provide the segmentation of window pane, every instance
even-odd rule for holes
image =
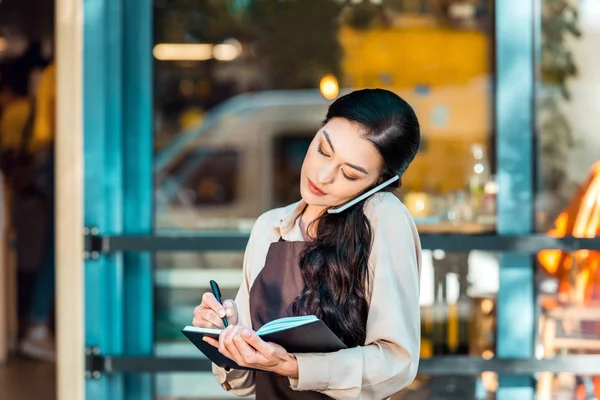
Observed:
[[[436,1],[343,2],[327,0],[317,3],[309,1],[155,1],[155,122],[156,224],[157,228],[247,230],[261,212],[299,200],[299,173],[307,147],[324,118],[330,99],[355,88],[382,87],[396,92],[413,105],[421,121],[423,139],[418,157],[404,176],[402,189],[398,193],[421,223],[437,231],[493,231],[495,223],[495,196],[491,102],[492,61],[492,1],[480,0],[443,5]]]
[[[539,358],[550,358],[556,355],[575,355],[588,354],[598,355],[600,351],[600,303],[598,299],[600,284],[594,276],[595,269],[594,264],[598,258],[598,252],[585,251],[563,252],[556,250],[549,250],[538,254],[539,282],[538,288],[540,312],[538,324],[539,332],[535,354]],[[578,399],[595,398],[600,395],[600,378],[579,377],[567,372],[559,374],[541,373],[538,378],[539,400],[561,398]],[[596,392],[596,397],[589,394]]]
[[[558,399],[579,400],[596,399],[600,394],[600,376],[579,376],[569,372],[564,372],[559,374],[544,373],[540,373],[537,378],[537,400],[543,400]]]
[[[195,372],[193,373],[160,373],[155,375],[155,388],[157,400],[204,400],[237,399],[241,398],[223,390],[216,380],[211,372]],[[243,399],[254,399],[254,395],[247,397],[243,397]]]
[[[495,343],[495,304],[498,287],[498,259],[495,254],[475,251],[468,253],[448,253],[438,250],[433,252],[424,250],[421,280],[422,346],[422,358],[450,354],[492,357]],[[182,327],[190,324],[194,307],[200,303],[202,294],[210,290],[209,283],[210,279],[218,280],[223,298],[234,298],[242,280],[241,268],[243,252],[201,252],[197,253],[157,253],[157,269],[155,275],[157,335],[157,341],[187,341],[179,331]]]
[[[497,386],[497,376],[493,373],[485,373],[480,376],[451,376],[435,377],[419,375],[411,386],[393,396],[390,400],[460,400],[471,399],[482,400],[493,399]],[[156,400],[204,400],[229,399],[240,398],[222,390],[211,373],[165,373],[156,375]],[[254,399],[253,395],[243,399]]]
[[[496,317],[496,297],[498,289],[498,258],[496,254],[484,252],[450,253],[439,251],[424,251],[421,279],[421,357],[426,358],[449,355],[458,355],[488,358],[494,357]],[[155,283],[156,303],[156,334],[155,353],[160,356],[177,356],[204,357],[179,331],[191,322],[194,307],[200,303],[202,294],[209,289],[209,279],[218,280],[224,298],[234,298],[242,278],[242,252],[201,252],[197,253],[158,253]],[[219,397],[201,397],[213,390],[221,390],[210,374],[176,373],[157,377],[158,392],[165,396],[210,399]],[[451,393],[455,389],[456,399],[462,399],[463,390],[481,392],[490,378],[483,375],[475,378],[422,376],[398,398],[407,399],[418,398],[427,392],[436,393],[444,387]],[[202,391],[204,386],[208,392]]]
[[[498,258],[495,254],[482,252],[458,253],[447,253],[440,250],[424,251],[421,279],[421,331],[422,337],[421,358],[448,355],[465,355],[489,358],[493,358],[495,343],[495,305],[498,286]]]
[[[600,123],[596,116],[600,100],[600,77],[595,49],[600,39],[600,4],[596,1],[565,2],[566,8],[557,8],[554,1],[542,0],[542,55],[537,107],[538,143],[538,172],[539,192],[537,198],[537,230],[555,236],[599,237],[600,229]],[[539,274],[540,331],[537,352],[537,357],[551,357],[555,354],[598,354],[600,348],[600,252],[590,251],[563,252],[550,249],[537,255]],[[596,397],[600,396],[600,379],[587,379],[564,373],[556,375],[541,374],[538,386],[541,400],[553,398],[584,399],[586,383],[589,388],[589,397],[595,389]]]
[[[391,400],[457,400],[472,399],[483,400],[494,399],[498,386],[498,378],[496,373],[487,372],[477,376],[436,376],[418,375],[413,384],[393,396]],[[166,373],[156,374],[156,396],[157,400],[187,399],[191,400],[220,399],[239,398],[222,390],[210,372],[204,373]],[[584,400],[600,397],[600,391],[593,392],[593,384],[600,381],[600,376],[579,376],[566,372],[554,376],[543,373],[537,376],[536,400]],[[247,399],[254,399],[250,395]]]
[[[497,381],[497,375],[494,373],[487,372],[480,375],[474,376],[455,376],[451,375],[443,376],[438,376],[418,375],[413,384],[399,393],[392,397],[392,400],[453,400],[474,399],[481,400],[493,399],[498,386]]]
[[[489,371],[476,376],[438,376],[418,375],[413,384],[393,396],[391,400],[462,400],[466,399],[487,400],[495,398],[498,387],[498,375]],[[156,389],[156,400],[186,399],[194,400],[239,398],[222,390],[210,372],[201,373],[161,373],[155,375]],[[580,376],[567,372],[551,376],[544,373],[532,377],[537,381],[536,400],[583,400],[596,398],[600,395],[600,391],[596,390],[595,395],[592,390],[594,382],[600,382],[600,376]],[[247,399],[254,399],[250,395]]]
[[[194,307],[201,303],[202,294],[210,290],[209,280],[213,279],[218,282],[223,298],[234,298],[242,280],[242,268],[243,252],[209,252],[187,253],[157,253],[157,268],[155,274],[155,290],[156,298],[155,303],[156,337],[158,342],[187,342],[186,338],[181,333],[181,329],[187,325],[191,325]]]
[[[584,1],[567,4],[565,8],[557,8],[553,0],[542,0],[542,54],[538,86],[537,113],[539,166],[538,171],[539,192],[537,202],[539,231],[547,231],[556,226],[558,234],[573,234],[577,236],[587,236],[597,233],[599,224],[598,210],[596,189],[600,173],[600,123],[595,114],[600,104],[600,76],[595,54],[591,49],[595,49],[600,39],[599,5],[597,1]],[[576,226],[556,220],[562,215],[570,221],[579,215],[588,217]],[[578,204],[585,199],[591,199],[585,204]]]

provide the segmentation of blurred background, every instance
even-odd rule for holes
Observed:
[[[210,279],[218,281],[225,297],[234,297],[240,283],[243,249],[254,220],[264,211],[298,201],[300,165],[332,99],[356,88],[379,87],[393,90],[413,105],[422,125],[422,144],[397,193],[416,219],[425,247],[421,286],[422,364],[417,380],[393,399],[596,399],[600,394],[600,247],[597,240],[539,245],[547,238],[597,238],[600,228],[600,0],[93,0],[0,0],[0,132],[1,178],[0,393],[8,399],[214,399],[233,398],[216,383],[205,359],[181,334]],[[57,354],[55,337],[80,331],[82,346],[64,341]],[[544,370],[538,364],[559,355],[564,358]],[[524,360],[513,371],[503,359]]]

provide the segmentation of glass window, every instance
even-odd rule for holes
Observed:
[[[421,281],[421,358],[428,358],[449,355],[480,357],[488,359],[494,357],[496,329],[496,301],[498,289],[498,258],[496,254],[476,251],[465,253],[450,253],[439,251],[424,251]],[[210,290],[208,282],[211,278],[218,281],[224,298],[234,298],[242,279],[242,252],[205,252],[191,253],[157,253],[158,267],[155,274],[155,299],[156,336],[155,351],[157,356],[179,356],[204,357],[180,332],[183,327],[190,324],[194,307],[200,303],[202,294]],[[407,389],[403,396],[420,395],[435,385],[437,389],[461,382],[469,386],[468,390],[481,391],[483,380],[489,383],[489,377],[482,375],[475,378],[454,377],[450,378],[421,376],[414,385]],[[200,375],[187,374],[168,374],[158,380],[166,396],[169,388],[171,397],[184,396],[195,398],[206,392],[199,391],[200,381],[190,385],[175,385],[173,379],[191,379]],[[455,399],[463,398],[462,391],[457,389]]]
[[[493,4],[491,0],[452,1],[390,0],[363,2],[319,1],[318,8],[312,1],[246,0],[207,0],[199,2],[155,0],[155,126],[156,230],[250,230],[256,218],[265,211],[299,200],[299,174],[307,147],[320,126],[331,100],[355,88],[382,87],[397,93],[414,106],[422,125],[422,142],[417,158],[404,176],[402,189],[396,193],[407,205],[423,233],[482,233],[495,231],[495,186],[492,110]],[[425,251],[421,290],[422,336],[422,357],[460,355],[489,358],[494,357],[498,256],[487,252],[451,253]],[[242,252],[203,252],[199,253],[161,253],[157,254],[156,288],[157,354],[167,356],[183,354],[201,356],[178,331],[191,322],[191,315],[210,279],[217,279],[225,297],[234,297],[241,280]],[[482,398],[495,391],[493,373],[472,377],[433,377],[421,375],[413,385],[397,395],[396,399],[441,398],[438,389],[452,398]],[[226,396],[209,374],[162,374],[157,379],[157,393],[164,398],[189,398]]]
[[[419,374],[410,386],[393,396],[391,400],[415,400],[419,399],[434,400],[455,400],[472,399],[483,400],[495,398],[495,394],[498,386],[498,379],[496,373],[486,372],[476,376],[458,375],[432,376]]]
[[[578,211],[576,204],[583,191],[593,194],[595,186],[594,178],[600,173],[600,136],[598,132],[600,125],[594,113],[600,103],[600,96],[596,90],[600,85],[600,77],[594,55],[590,50],[596,46],[600,37],[600,24],[597,17],[600,7],[595,1],[583,1],[558,9],[552,0],[542,0],[542,48],[537,97],[538,171],[539,192],[537,201],[538,221],[538,230],[547,231],[556,226],[557,218],[564,212],[575,218]],[[593,209],[581,210],[587,212],[595,213]],[[584,235],[573,230],[574,235]],[[559,234],[563,228],[558,227]]]
[[[155,398],[158,400],[174,400],[172,399],[182,400],[186,399],[190,400],[211,399],[239,399],[239,397],[227,392],[219,385],[211,372],[200,372],[186,373],[175,372],[171,373],[159,373],[155,375]],[[251,400],[255,398],[253,395],[248,397],[242,397],[245,399]],[[195,350],[192,347],[190,351]]]
[[[600,72],[594,51],[600,39],[600,4],[596,1],[585,0],[575,3],[565,3],[565,7],[556,7],[556,1],[542,0],[541,58],[537,98],[538,169],[537,230],[555,236],[598,237],[600,231],[600,123],[596,116],[600,100]],[[538,287],[540,311],[537,357],[551,357],[556,354],[597,354],[600,347],[600,252],[583,250],[573,252],[549,250],[537,254],[539,273]],[[539,400],[549,399],[564,393],[565,398],[592,398],[600,396],[600,379],[563,374],[541,374],[538,383]]]
[[[435,377],[423,375],[418,375],[413,384],[404,390],[392,396],[390,400],[456,400],[473,399],[482,400],[493,399],[498,385],[496,374],[488,372],[477,376],[449,376]],[[202,398],[213,399],[233,399],[240,398],[226,392],[219,386],[211,373],[166,373],[156,374],[156,400],[186,399],[199,400],[198,393],[204,393]],[[250,400],[255,396],[243,397]]]
[[[236,181],[239,175],[239,152],[235,150],[221,149],[208,149],[198,148],[190,151],[170,167],[168,176],[169,184],[158,183],[160,188],[175,187],[179,190],[175,193],[167,192],[160,193],[167,198],[172,202],[193,206],[197,205],[230,204],[235,200],[237,186]]]
[[[302,132],[283,132],[274,140],[273,147],[274,170],[273,183],[273,195],[276,206],[279,207],[296,202],[300,197],[300,172],[304,157],[309,147],[315,133],[313,130]]]
[[[157,228],[206,229],[248,229],[261,212],[299,200],[299,171],[306,146],[317,131],[333,98],[357,88],[382,87],[395,91],[414,106],[422,126],[423,142],[418,156],[403,178],[403,188],[396,193],[406,201],[420,224],[438,232],[485,232],[495,230],[495,193],[492,136],[492,104],[490,83],[493,79],[491,26],[493,6],[490,0],[474,0],[465,2],[407,1],[345,2],[325,0],[316,7],[312,1],[175,1],[155,0],[155,155]]]
[[[242,281],[242,264],[243,252],[178,252],[176,253],[156,253],[157,267],[155,274],[155,306],[156,338],[157,342],[187,342],[180,330],[185,326],[191,324],[194,307],[200,304],[203,292],[210,291],[209,281],[214,278],[219,284],[223,298],[234,298]]]

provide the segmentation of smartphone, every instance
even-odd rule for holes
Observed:
[[[332,214],[339,213],[347,209],[357,203],[372,195],[387,186],[399,179],[399,175],[395,175],[394,177],[388,180],[366,192],[347,203],[340,207],[336,208],[331,208],[326,211]]]

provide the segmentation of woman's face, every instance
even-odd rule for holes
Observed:
[[[304,160],[301,171],[301,195],[304,201],[313,206],[332,207],[349,201],[368,188],[372,187],[380,178],[384,164],[384,160],[374,145],[363,136],[359,125],[340,118],[334,118],[327,123],[315,136],[311,143]]]

